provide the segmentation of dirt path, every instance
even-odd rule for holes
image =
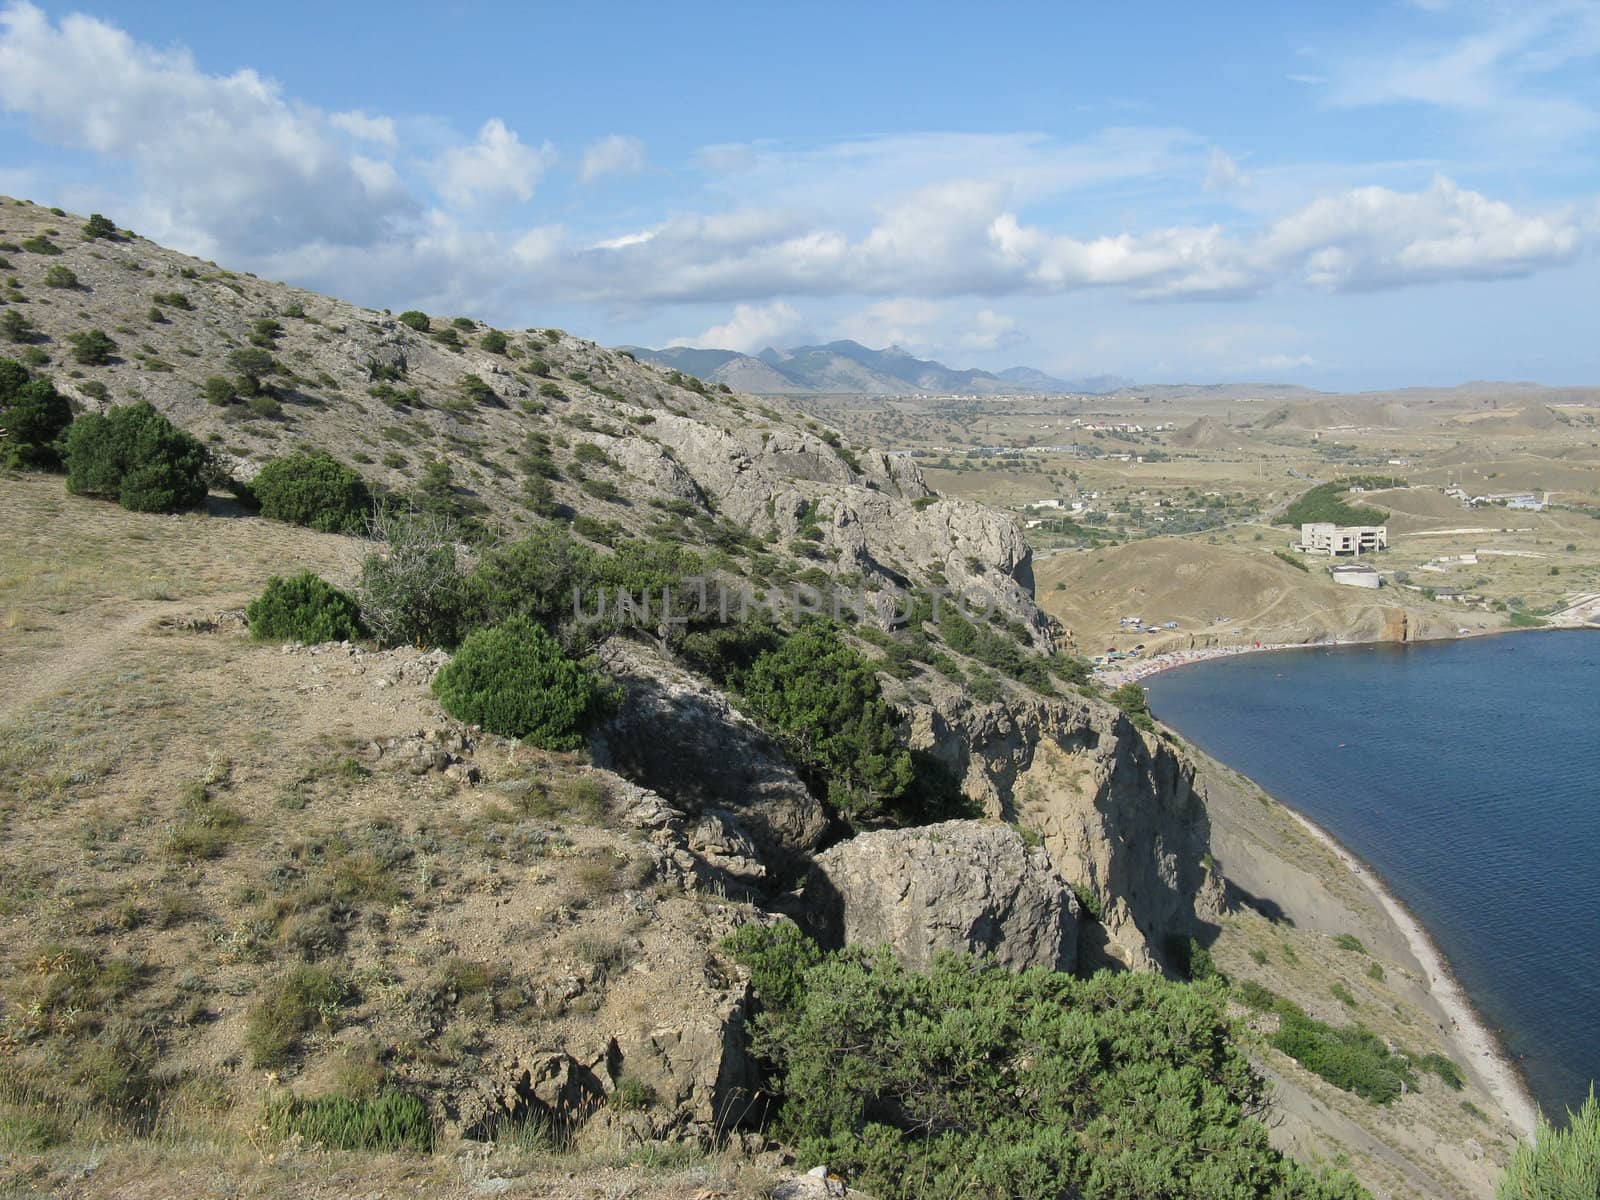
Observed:
[[[0,719],[6,719],[30,706],[67,690],[74,681],[99,663],[110,658],[144,629],[164,615],[175,614],[190,606],[180,602],[147,602],[134,604],[113,621],[97,621],[97,614],[75,614],[71,622],[72,629],[65,647],[30,665],[25,676],[19,679],[0,676]]]

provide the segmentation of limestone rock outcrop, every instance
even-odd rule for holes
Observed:
[[[595,761],[656,792],[677,807],[697,816],[712,809],[727,813],[773,867],[793,866],[819,843],[829,823],[823,807],[786,762],[780,750],[721,694],[658,655],[637,646],[614,641],[602,649],[603,662],[625,691],[617,712],[593,734]]]
[[[1195,764],[1163,738],[1141,734],[1116,708],[1092,700],[1010,696],[1005,703],[981,704],[951,694],[913,711],[910,743],[939,757],[989,813],[1037,833],[1057,871],[1070,883],[1095,899],[1099,919],[1086,923],[1080,957],[1087,967],[1115,964],[1142,970],[1165,966],[1167,942],[1199,932],[1221,910],[1222,886],[1209,864],[1209,820],[1202,797],[1194,789]]]
[[[867,945],[888,944],[907,967],[925,968],[940,951],[992,954],[999,963],[1017,970],[1038,967],[1069,972],[1076,966],[1079,909],[1073,894],[1042,849],[1028,845],[1014,827],[991,821],[954,821],[916,828],[868,832],[831,848],[817,857],[805,889],[807,914],[823,944]]]

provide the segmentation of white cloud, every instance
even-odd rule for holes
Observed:
[[[835,328],[837,336],[850,339],[872,347],[897,346],[907,349],[920,349],[929,345],[928,330],[940,317],[943,311],[940,305],[918,297],[899,297],[878,302],[840,319]]]
[[[1218,147],[1213,147],[1210,152],[1204,186],[1209,191],[1227,192],[1248,186],[1249,180],[1236,160]]]
[[[342,130],[358,140],[374,143],[390,150],[397,148],[398,140],[395,123],[392,118],[372,115],[359,110],[330,114],[329,123],[334,127]]]
[[[93,17],[71,14],[55,25],[34,5],[19,2],[0,11],[0,110],[25,117],[38,138],[90,151],[130,165],[144,186],[144,199],[135,215],[145,233],[182,239],[192,248],[238,254],[318,239],[351,245],[370,244],[394,220],[414,213],[416,204],[392,178],[354,165],[326,115],[284,99],[277,85],[248,69],[224,77],[202,73],[186,50],[158,50],[137,43],[120,30]]]
[[[474,144],[446,149],[433,163],[431,171],[437,188],[446,201],[458,207],[468,207],[486,200],[512,197],[523,202],[529,201],[543,174],[555,159],[555,151],[548,143],[538,148],[528,146],[499,118],[489,118],[482,127]]]
[[[1016,319],[988,309],[981,309],[972,316],[972,323],[957,336],[957,342],[962,348],[976,352],[986,352],[1017,345],[1027,339],[1018,329]]]
[[[1426,192],[1402,193],[1373,186],[1322,199],[1277,222],[1260,244],[1261,261],[1298,269],[1305,283],[1322,289],[1363,290],[1453,279],[1491,279],[1518,276],[1574,260],[1582,246],[1581,227],[1570,214],[1523,216],[1503,202],[1493,201],[1440,176]]]
[[[595,141],[584,152],[579,174],[583,183],[589,183],[608,175],[641,173],[647,166],[644,143],[636,137],[614,134]]]
[[[744,353],[755,353],[773,344],[797,328],[800,323],[800,315],[788,302],[777,301],[764,305],[737,304],[728,322],[710,327],[695,337],[673,339],[669,345],[735,350]]]
[[[1316,366],[1316,359],[1306,354],[1295,355],[1279,353],[1264,355],[1256,359],[1253,365],[1256,369],[1270,371],[1286,371],[1306,369]]]
[[[1503,145],[1546,150],[1600,129],[1600,114],[1588,103],[1540,85],[1543,78],[1556,70],[1600,56],[1600,7],[1589,0],[1528,0],[1522,4],[1473,6],[1468,12],[1473,24],[1465,29],[1451,6],[1421,4],[1440,20],[1452,20],[1453,32],[1418,40],[1381,53],[1352,56],[1332,65],[1326,99],[1336,107],[1361,107],[1400,103],[1423,104],[1460,114]]]

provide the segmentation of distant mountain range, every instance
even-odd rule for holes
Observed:
[[[783,350],[769,348],[754,356],[727,350],[686,347],[659,348],[621,347],[639,360],[670,367],[713,383],[724,383],[738,391],[759,394],[828,393],[898,394],[902,393],[987,395],[1033,393],[1069,394],[1084,393],[1102,394],[1130,385],[1131,381],[1109,375],[1070,380],[1061,379],[1028,367],[1015,367],[996,373],[973,369],[957,370],[935,361],[919,359],[896,346],[876,351],[849,339]]]

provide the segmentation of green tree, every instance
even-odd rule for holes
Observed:
[[[480,347],[486,351],[495,354],[505,354],[509,343],[504,333],[491,329],[484,334],[480,340]]]
[[[532,745],[551,750],[574,749],[582,745],[582,729],[603,709],[609,692],[601,679],[587,664],[569,659],[555,640],[540,626],[522,617],[515,617],[496,627],[476,630],[467,636],[453,658],[434,678],[432,692],[450,715],[503,736],[520,738]]]
[[[1540,1117],[1534,1143],[1519,1144],[1501,1179],[1497,1191],[1498,1200],[1593,1200],[1600,1195],[1600,1107],[1591,1084],[1589,1096],[1576,1114],[1569,1110],[1567,1128],[1556,1129]]]
[[[108,218],[98,213],[92,213],[82,230],[84,237],[91,239],[114,239],[117,235],[117,226]]]
[[[426,313],[416,310],[410,310],[400,313],[397,319],[403,324],[414,330],[421,332],[427,332],[430,326],[430,320]]]
[[[59,439],[73,419],[69,402],[57,392],[49,379],[33,377],[18,361],[0,358],[0,464],[15,467],[36,467],[52,469],[60,465]]]
[[[206,475],[209,457],[204,446],[185,431],[177,428],[147,402],[113,408],[102,414],[88,414],[71,423],[66,444],[67,486],[72,493],[114,499],[132,511],[169,512],[190,508],[202,503],[207,492]]]
[[[893,708],[883,699],[874,665],[843,641],[836,626],[820,621],[806,624],[785,638],[781,646],[760,656],[746,674],[742,689],[751,715],[774,729],[797,759],[824,783],[829,800],[848,817],[869,819],[881,816],[908,792],[915,776],[910,754],[898,741]]]
[[[325,453],[312,454],[298,452],[268,461],[250,485],[263,516],[325,532],[356,533],[363,531],[371,514],[373,498],[361,474]]]

